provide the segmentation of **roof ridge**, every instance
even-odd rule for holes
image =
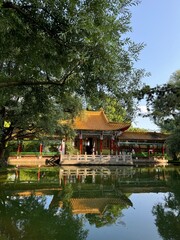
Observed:
[[[117,131],[121,129],[123,131],[128,129],[131,124],[129,123],[111,123],[108,119],[103,109],[101,109],[97,111],[93,110],[84,110],[84,114],[82,114],[79,118],[75,118],[74,124],[74,128],[77,129],[86,130],[90,130],[109,131]]]
[[[105,120],[107,125],[109,123],[109,121],[103,109],[101,109],[101,114]]]

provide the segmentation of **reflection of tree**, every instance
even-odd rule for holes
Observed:
[[[63,187],[62,196],[62,200],[65,206],[69,205],[70,198],[72,197],[73,193],[73,189],[71,184],[68,184]]]
[[[132,202],[130,201],[126,195],[122,194],[119,198],[112,198],[106,199],[109,203],[101,213],[102,214],[86,214],[86,217],[91,225],[95,224],[96,227],[101,227],[106,225],[110,225],[116,223],[118,219],[118,223],[125,224],[121,221],[119,221],[122,217],[123,215],[122,210],[125,208],[129,208],[127,207],[132,206]]]
[[[36,196],[24,197],[8,196],[7,197],[5,193],[0,195],[0,238],[5,239],[24,239],[28,240],[35,239],[46,239],[50,240],[61,239],[71,239],[75,240],[86,239],[87,235],[87,231],[84,230],[83,227],[82,219],[73,216],[70,207],[64,207],[63,209],[55,208],[57,207],[48,209],[46,205],[47,200],[45,196]]]
[[[180,235],[180,190],[179,185],[180,187],[180,182],[179,178],[177,174],[173,174],[175,175],[171,177],[177,178],[172,182],[170,181],[168,182],[171,187],[171,190],[165,198],[165,202],[164,203],[160,203],[153,207],[153,213],[156,217],[156,225],[160,234],[164,240],[178,240]]]
[[[116,205],[112,205],[107,207],[105,212],[101,215],[95,214],[86,214],[86,217],[91,225],[95,224],[96,228],[101,227],[105,225],[110,225],[116,223],[117,219],[123,216],[122,211],[122,206]]]

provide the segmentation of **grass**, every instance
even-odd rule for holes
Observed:
[[[32,155],[38,156],[41,154],[38,152],[21,152],[20,155],[23,156],[31,155],[34,156]],[[57,152],[42,152],[42,156],[50,156],[59,155],[59,153]],[[17,156],[17,152],[12,152],[11,151],[10,156]]]

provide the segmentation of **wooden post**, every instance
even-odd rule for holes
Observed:
[[[79,145],[80,154],[81,156],[83,149],[83,144],[82,137],[82,133],[80,133],[79,135],[80,147]]]
[[[21,157],[22,145],[22,144],[19,140],[17,151],[17,157]]]
[[[164,143],[162,146],[162,156],[164,156],[165,150]]]
[[[40,169],[39,167],[37,177],[38,177],[38,181],[40,181],[41,174]]]
[[[101,133],[100,138],[100,153],[102,156],[103,143],[103,133]]]
[[[15,179],[18,180],[19,180],[19,170],[18,165],[16,166]]]
[[[117,155],[117,144],[116,146],[117,143],[114,139],[113,148],[114,155]]]
[[[153,156],[155,156],[155,144],[153,144],[152,153]]]
[[[102,154],[102,147],[103,141],[104,140],[100,139],[100,154]]]
[[[66,176],[63,176],[64,185],[66,185]]]
[[[96,154],[96,149],[95,151],[96,145],[95,140],[93,138],[93,143],[92,154]]]
[[[84,159],[85,157],[85,161],[87,161],[87,152],[85,152]]]
[[[113,154],[114,146],[114,136],[111,137],[110,150],[110,155]]]
[[[118,143],[118,155],[120,155],[120,142],[118,141],[117,145]]]
[[[39,150],[40,158],[42,157],[43,145],[44,144],[40,143],[40,144]]]

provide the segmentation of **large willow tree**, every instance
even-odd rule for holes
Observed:
[[[134,62],[138,59],[138,55],[143,46],[142,44],[136,44],[127,37],[127,34],[131,29],[130,23],[131,15],[129,8],[134,5],[138,4],[138,0],[48,0],[44,1],[34,0],[13,0],[0,2],[0,119],[1,123],[0,148],[1,156],[8,141],[14,138],[24,137],[28,133],[29,135],[44,132],[54,131],[57,124],[57,119],[64,117],[64,113],[70,117],[76,114],[81,107],[81,98],[91,104],[104,98],[108,95],[117,98],[120,103],[131,107],[133,103],[131,96],[131,91],[138,88],[141,78],[144,73],[143,70],[134,68]]]

